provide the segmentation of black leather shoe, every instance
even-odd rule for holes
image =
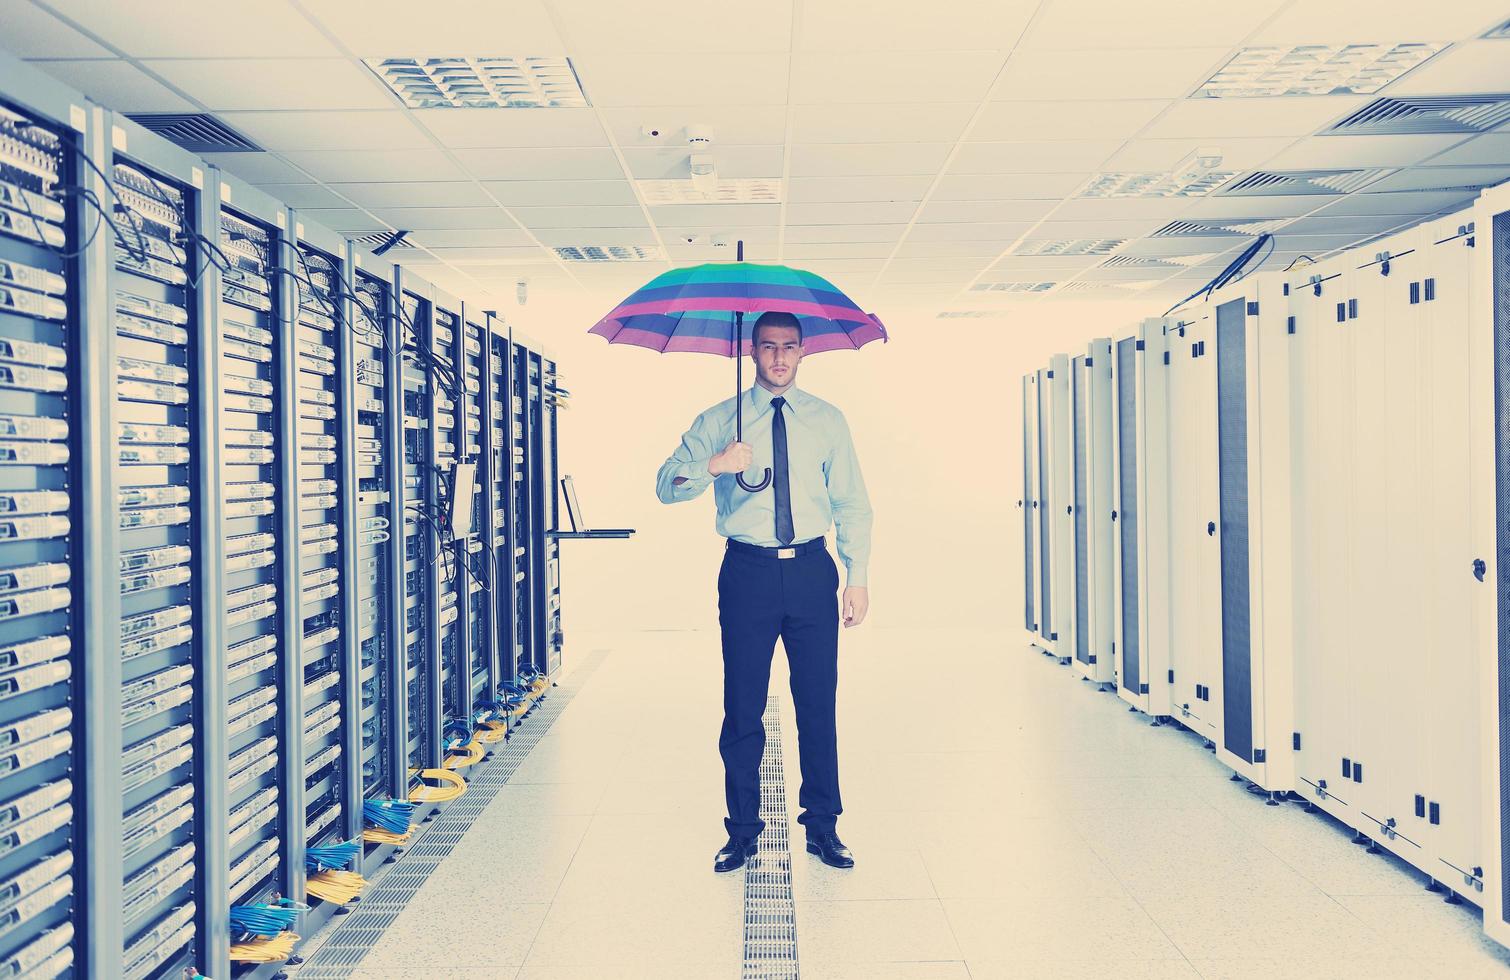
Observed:
[[[747,859],[755,856],[758,850],[756,838],[731,837],[715,857],[714,869],[716,873],[730,872],[744,866]]]
[[[843,869],[853,868],[855,862],[852,854],[833,830],[808,833],[806,847],[808,853],[817,855],[827,866]]]

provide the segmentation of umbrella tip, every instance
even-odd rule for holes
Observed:
[[[737,241],[737,256],[736,254],[737,261],[744,262],[744,243],[742,239]]]

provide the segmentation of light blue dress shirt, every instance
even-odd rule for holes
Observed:
[[[791,508],[795,543],[825,536],[831,524],[836,527],[836,547],[847,570],[849,587],[866,587],[872,520],[872,511],[847,423],[840,409],[794,386],[785,392],[784,417],[786,421]],[[709,461],[735,439],[735,399],[731,397],[702,413],[683,436],[680,447],[665,461],[657,476],[657,496],[666,504],[694,499],[713,484],[719,535],[762,547],[781,547],[775,536],[774,484],[754,494],[738,486],[734,473],[712,477],[708,472]],[[744,440],[753,449],[754,465],[744,476],[753,485],[772,463],[772,393],[758,383],[743,394]],[[687,481],[676,486],[678,476]]]

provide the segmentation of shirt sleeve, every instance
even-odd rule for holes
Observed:
[[[836,547],[847,569],[847,584],[851,587],[867,587],[873,513],[848,425],[842,413],[838,413],[835,423],[835,437],[827,471],[828,490],[836,529]]]
[[[669,504],[693,499],[700,495],[715,479],[708,471],[709,460],[724,447],[712,445],[716,440],[715,428],[709,420],[709,413],[702,413],[683,436],[680,446],[665,462],[658,472],[656,488],[658,498],[662,503]],[[678,485],[674,481],[680,476],[686,481]]]

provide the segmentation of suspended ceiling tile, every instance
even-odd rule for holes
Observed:
[[[1472,186],[1477,187],[1492,186],[1510,178],[1510,164],[1497,167],[1416,167],[1386,176],[1368,186],[1367,190],[1372,192],[1449,189]]]
[[[917,209],[916,202],[863,202],[859,203],[788,203],[786,220],[789,225],[824,225],[873,223],[886,224],[903,223],[911,220]]]
[[[1289,6],[1267,23],[1247,43],[1253,45],[1340,43],[1370,43],[1455,40],[1479,35],[1508,16],[1503,0],[1456,0],[1442,4],[1392,4],[1385,15],[1376,0],[1328,0],[1324,3],[1297,4]]]
[[[270,153],[241,153],[215,153],[202,155],[207,162],[252,184],[298,184],[315,182],[315,178],[297,169]]]
[[[544,246],[551,247],[586,246],[590,245],[607,246],[653,246],[657,244],[654,233],[647,227],[633,228],[605,228],[587,227],[583,228],[546,228],[532,229],[536,237]]]
[[[711,132],[714,146],[764,145],[781,144],[786,140],[786,107],[781,105],[743,106],[704,106],[642,106],[605,108],[602,112],[615,142],[622,148],[641,147],[651,148],[688,147],[687,133],[688,127],[700,127]],[[644,131],[648,128],[660,134],[655,137]]]
[[[487,181],[483,184],[491,194],[506,207],[636,205],[637,201],[633,188],[626,180],[515,180]]]
[[[1289,241],[1295,236],[1344,234],[1363,235],[1382,233],[1416,220],[1414,216],[1404,215],[1369,215],[1345,216],[1329,212],[1320,215],[1301,218],[1275,233],[1281,242]]]
[[[1016,281],[1028,279],[1052,279],[1063,276],[1068,273],[1099,266],[1107,256],[1035,256],[1023,257],[1007,255],[990,267],[989,271],[981,277],[983,281]]]
[[[934,178],[927,175],[908,176],[794,177],[788,183],[787,198],[790,203],[827,203],[885,201],[920,201]]]
[[[84,61],[38,61],[33,63],[41,70],[80,91],[91,100],[117,112],[193,112],[198,108],[166,86],[127,62],[118,60],[88,60]]]
[[[1476,40],[1453,46],[1421,65],[1384,90],[1381,94],[1390,96],[1417,95],[1444,95],[1510,92],[1510,56],[1504,40]]]
[[[1220,218],[1225,219],[1293,217],[1308,213],[1331,202],[1342,199],[1340,195],[1285,195],[1244,197],[1240,196],[1224,196],[1217,194],[1192,200],[1181,216],[1194,219]]]
[[[1298,141],[1265,162],[1263,170],[1345,169],[1411,166],[1461,141],[1461,135],[1434,135],[1417,135],[1317,136]]]
[[[1392,215],[1425,216],[1470,204],[1477,195],[1478,191],[1397,191],[1393,192],[1363,192],[1343,197],[1326,206],[1320,213],[1331,215]]]
[[[1058,215],[1053,215],[1032,231],[1030,237],[1035,240],[1113,239],[1132,240],[1152,232],[1167,222],[1160,218],[1128,219],[1058,220]]]
[[[900,143],[896,144],[799,144],[791,147],[791,177],[898,176],[936,174],[948,156],[952,145],[943,143]]]
[[[1425,166],[1478,166],[1510,163],[1510,133],[1491,133],[1479,136],[1467,142],[1453,147],[1424,161]]]
[[[430,148],[433,144],[402,112],[395,110],[374,110],[370,111],[237,111],[218,113],[219,119],[266,150],[328,150],[413,149]]]
[[[1214,4],[1201,0],[1142,0],[1134,4],[1107,3],[1103,0],[1055,0],[1035,20],[1021,45],[1029,49],[1052,50],[1148,48],[1183,48],[1236,45],[1283,5],[1286,0],[1257,0],[1237,6]]]
[[[830,105],[852,103],[890,104],[894,103],[977,102],[985,96],[1003,59],[1003,53],[995,50],[965,50],[930,53],[926,71],[900,70],[898,57],[888,53],[832,52],[795,54],[792,68],[791,103],[811,105]]]
[[[962,241],[924,241],[910,238],[901,243],[897,253],[898,257],[916,258],[945,257],[995,259],[1014,244],[1015,239],[993,239]]]
[[[941,177],[931,201],[1021,200],[1059,199],[1073,192],[1090,178],[1090,172],[1062,172],[1058,173],[1044,173],[969,175],[950,174]]]
[[[1118,172],[1167,172],[1187,156],[1203,148],[1212,147],[1220,151],[1222,159],[1219,169],[1227,171],[1256,169],[1267,164],[1274,156],[1295,142],[1293,137],[1239,138],[1229,137],[1209,140],[1183,139],[1139,139],[1131,141],[1103,163],[1103,170]]]
[[[804,144],[845,143],[951,143],[960,137],[977,106],[978,102],[937,102],[930,103],[877,105],[851,104],[838,113],[829,106],[815,105],[796,105],[792,107],[792,142]]]
[[[438,149],[414,150],[330,151],[290,152],[285,154],[289,161],[324,181],[386,181],[405,180],[428,181],[458,179],[464,175]]]
[[[1223,137],[1294,137],[1307,136],[1344,117],[1368,102],[1368,97],[1348,96],[1316,97],[1189,99],[1173,103],[1170,110],[1139,135],[1145,139],[1198,139],[1216,146]]]
[[[943,256],[907,257],[899,256],[891,261],[889,270],[892,274],[918,272],[945,272],[966,277],[972,277],[988,266],[995,257],[977,256]]]
[[[742,229],[751,226],[774,226],[780,223],[780,204],[724,204],[668,205],[649,208],[652,218],[657,227],[664,226],[715,228],[730,227]]]
[[[883,260],[890,256],[894,244],[887,242],[863,243],[789,243],[785,247],[785,254],[788,260],[845,259],[860,259]]]
[[[919,51],[956,49],[963,37],[984,48],[1008,49],[1015,44],[1038,5],[1030,0],[998,0],[986,4],[975,0],[946,0],[922,5],[908,0],[803,0],[799,47],[805,51]]]
[[[1054,211],[1053,217],[1057,220],[1111,220],[1152,219],[1167,220],[1188,210],[1196,199],[1170,197],[1166,198],[1133,198],[1111,199],[1076,198],[1063,201]]]
[[[890,225],[834,225],[794,226],[785,229],[785,240],[788,244],[800,242],[812,243],[833,242],[896,242],[907,226],[903,224]]]
[[[1224,63],[1231,50],[1226,47],[1199,47],[1180,49],[1140,49],[1081,51],[1016,50],[989,96],[994,100],[1163,100],[1183,98],[1210,77],[1211,72]]]
[[[912,227],[907,240],[914,241],[1014,240],[1031,230],[1034,222],[997,222],[918,224]]]
[[[531,229],[551,227],[558,228],[643,228],[645,224],[644,212],[636,206],[577,206],[521,207],[511,208],[511,212],[524,224]]]
[[[979,119],[968,135],[970,141],[1074,140],[1090,135],[1106,139],[1127,139],[1135,135],[1162,110],[1172,104],[1166,100],[1122,100],[1118,101],[1021,101],[988,103]]]
[[[295,209],[318,208],[335,209],[352,207],[353,202],[342,197],[323,184],[311,183],[272,183],[255,185],[258,189],[280,201],[284,205]]]
[[[510,224],[482,229],[429,229],[417,232],[409,237],[428,248],[486,247],[494,251],[501,262],[510,255],[533,253],[537,257],[547,255],[539,246],[534,244],[529,233]]]
[[[544,5],[538,0],[511,0],[507,3],[468,2],[436,9],[417,7],[408,0],[304,0],[303,7],[359,58],[522,55],[538,57],[563,55],[566,50],[552,25]]]
[[[307,209],[300,213],[305,219],[340,233],[362,233],[388,230],[388,226],[360,209],[346,208],[344,209]]]
[[[973,273],[961,270],[918,270],[899,267],[895,261],[883,276],[882,283],[894,285],[913,284],[948,284],[961,288],[972,278]]]
[[[991,222],[1035,221],[1042,218],[1055,208],[1056,202],[1051,200],[949,201],[933,199],[922,210],[918,219],[920,223]]]
[[[774,52],[784,55],[789,49],[791,32],[791,4],[765,4],[753,9],[743,0],[706,0],[691,5],[680,0],[638,0],[633,4],[604,3],[599,0],[552,0],[562,22],[562,33],[574,50],[593,51],[666,53],[678,57],[687,52],[715,53]]]
[[[492,203],[481,189],[472,181],[410,181],[406,182],[332,182],[329,187],[362,207],[482,207]]]
[[[530,147],[607,147],[607,140],[593,108],[487,109],[439,108],[414,110],[411,114],[445,146],[454,149]]]
[[[17,56],[30,60],[52,58],[112,58],[115,53],[53,15],[24,0],[7,0],[4,9],[6,47]]]
[[[683,242],[689,237],[711,243],[714,238],[727,239],[730,257],[734,254],[736,241],[743,240],[747,248],[765,250],[765,258],[757,259],[752,255],[746,255],[753,261],[771,261],[779,239],[780,229],[775,226],[752,227],[718,226],[694,226],[670,225],[658,222],[657,227],[660,232],[662,240],[668,243]]]
[[[468,229],[513,228],[514,224],[500,208],[491,207],[465,208],[408,207],[374,209],[373,213],[395,227],[411,230],[440,229]]]
[[[780,145],[758,146],[738,146],[716,145],[697,153],[713,156],[718,176],[722,178],[779,178],[782,174],[784,150]],[[672,179],[689,177],[692,149],[683,145],[663,148],[626,148],[621,151],[634,179]]]
[[[145,68],[157,73],[213,111],[232,110],[339,110],[395,108],[397,102],[374,77],[345,59],[216,59],[143,60]]]
[[[508,150],[498,149],[456,150],[455,156],[470,175],[485,180],[583,180],[622,179],[623,171],[612,151],[605,148],[521,148]]]
[[[498,247],[494,246],[439,246],[429,236],[412,236],[443,261],[461,266],[484,266],[502,264],[510,257],[517,257],[521,263],[540,264],[547,262],[554,265],[548,256],[552,254],[537,246]]]
[[[1149,256],[1182,256],[1224,252],[1236,245],[1246,244],[1252,241],[1253,237],[1210,236],[1184,235],[1164,238],[1144,238],[1131,241],[1120,249],[1118,254]]]
[[[1107,157],[1118,150],[1121,142],[1110,140],[1088,140],[1084,141],[970,143],[961,145],[949,169],[951,175],[1018,173],[1037,173],[1059,171],[1084,171],[1097,169]]]
[[[674,58],[649,58],[620,51],[595,52],[573,60],[591,103],[601,107],[672,105],[689,106],[784,105],[787,100],[787,54],[732,54],[693,50],[679,52]]]
[[[282,57],[330,57],[340,54],[329,41],[283,0],[242,4],[226,3],[204,3],[197,0],[154,0],[149,13],[136,4],[97,0],[61,0],[55,5],[64,16],[134,58],[207,58],[258,57],[275,50]]]

